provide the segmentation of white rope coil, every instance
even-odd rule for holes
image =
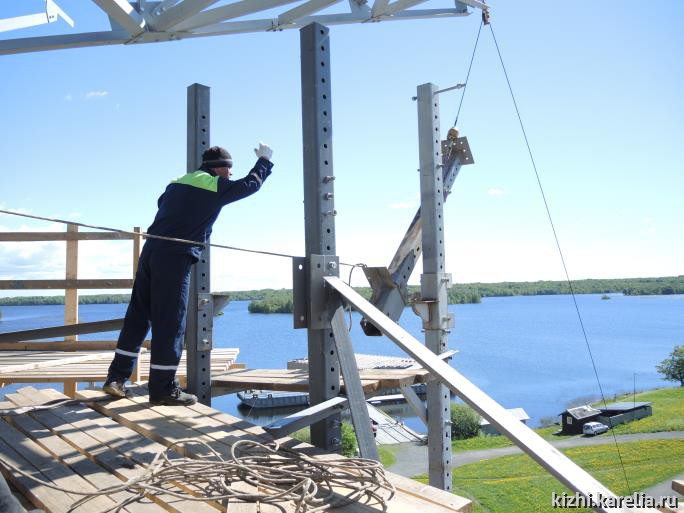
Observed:
[[[299,453],[281,451],[277,442],[265,444],[250,440],[240,440],[231,446],[229,459],[225,459],[222,455],[205,442],[192,439],[182,439],[159,451],[150,465],[142,472],[119,485],[90,492],[67,489],[41,480],[8,462],[1,460],[0,465],[50,488],[83,497],[71,505],[69,513],[95,497],[106,496],[125,491],[132,495],[100,513],[113,513],[121,511],[126,505],[159,495],[165,495],[191,501],[280,503],[287,502],[294,504],[296,513],[313,513],[356,502],[364,502],[381,507],[383,511],[387,511],[387,502],[394,496],[395,488],[387,479],[381,464],[373,460],[357,458],[342,458],[318,460]],[[174,457],[168,453],[175,447],[194,443],[204,447],[209,452],[200,459]],[[241,482],[254,486],[254,492],[247,493],[235,486]],[[196,494],[185,492],[191,487]]]

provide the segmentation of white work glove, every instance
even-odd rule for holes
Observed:
[[[255,148],[254,151],[257,157],[260,158],[265,158],[265,159],[270,161],[271,157],[272,157],[273,151],[269,146],[260,141],[259,144],[259,149]]]

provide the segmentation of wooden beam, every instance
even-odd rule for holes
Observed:
[[[3,333],[0,334],[0,342],[14,342],[67,336],[71,335],[103,332],[120,330],[123,325],[124,318],[111,320],[82,323],[66,326],[59,326],[44,328],[11,332]]]
[[[38,341],[0,342],[0,351],[78,351],[101,350],[103,351],[116,349],[117,342],[113,340],[96,340],[80,341],[77,343],[61,341],[54,341],[44,342]],[[150,349],[151,345],[151,340],[146,340],[143,344],[143,348]]]
[[[133,238],[133,267],[132,278],[135,279],[139,262],[140,253],[141,247],[141,237],[142,236],[138,235]],[[134,232],[138,233],[142,232],[140,227],[134,227]]]
[[[64,395],[65,395],[71,398],[74,398],[76,394],[77,390],[77,381],[74,380],[64,381]]]
[[[71,288],[84,289],[131,289],[134,281],[130,279],[72,279],[70,280],[0,280],[0,290],[27,290],[50,289],[67,289]]]
[[[64,325],[72,325],[78,323],[78,288],[69,288],[65,290],[64,313]],[[77,280],[78,276],[78,240],[68,240],[66,243],[66,263],[65,280]],[[78,233],[79,227],[73,224],[67,224],[67,233]],[[76,334],[65,337],[66,341],[74,342],[79,338]]]
[[[0,374],[7,374],[15,372],[19,372],[29,370],[53,368],[55,367],[77,363],[81,363],[95,360],[110,359],[114,356],[112,352],[99,352],[94,354],[48,360],[31,363],[18,365],[10,365],[0,366]]]
[[[137,237],[132,234],[116,232],[0,232],[0,242],[15,242],[48,241],[91,240],[132,240]]]

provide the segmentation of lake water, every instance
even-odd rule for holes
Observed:
[[[596,399],[601,396],[570,295],[484,298],[480,304],[450,306],[449,310],[455,314],[456,324],[450,336],[450,348],[460,351],[450,362],[458,370],[505,407],[523,407],[531,418],[531,425],[536,425],[542,417],[555,416],[577,398]],[[606,399],[617,393],[632,391],[635,379],[637,390],[676,385],[662,380],[654,367],[678,344],[684,344],[684,295],[664,296],[633,296],[611,295],[611,300],[601,300],[601,295],[578,295],[577,299]],[[292,316],[285,314],[249,314],[246,302],[233,302],[226,307],[224,315],[215,318],[214,347],[239,347],[239,361],[251,368],[285,368],[287,360],[306,356],[306,330],[292,330]],[[63,306],[1,307],[0,333],[62,324]],[[356,352],[402,356],[402,351],[386,338],[365,337],[358,324],[360,315],[354,314],[352,338]],[[123,317],[127,305],[81,305],[80,318],[83,322]],[[235,394],[214,399],[213,406],[239,417],[246,417],[247,413],[238,409]],[[409,426],[419,431],[426,430],[405,406],[392,406],[387,409],[392,415],[402,417]],[[399,323],[421,341],[420,320],[407,308]],[[281,416],[281,412],[253,412],[248,413],[251,421],[263,425]],[[117,332],[81,336],[82,340],[116,338]],[[3,388],[1,394],[22,385]]]

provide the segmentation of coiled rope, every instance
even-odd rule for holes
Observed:
[[[68,511],[73,511],[95,497],[110,496],[119,492],[128,492],[132,495],[100,513],[120,512],[122,508],[146,498],[164,495],[190,501],[232,501],[294,504],[296,513],[314,513],[365,500],[378,505],[385,511],[396,490],[386,477],[382,465],[374,460],[341,458],[320,461],[299,453],[281,451],[277,442],[265,444],[250,440],[241,440],[231,445],[230,459],[226,459],[206,442],[188,438],[179,440],[158,452],[150,465],[139,474],[118,485],[91,492],[68,489],[43,481],[5,461],[1,461],[0,465],[50,488],[83,497],[72,504]],[[169,453],[174,447],[189,444],[201,445],[209,453],[200,459],[170,457]],[[241,481],[255,487],[255,491],[246,492],[234,486]],[[177,483],[190,486],[202,495],[194,495],[184,491],[185,486],[176,488]]]

